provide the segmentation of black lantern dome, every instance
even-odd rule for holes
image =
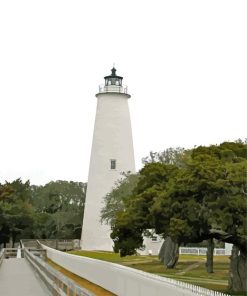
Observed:
[[[116,70],[114,66],[111,70],[111,75],[107,76],[104,77],[105,81],[105,86],[109,86],[113,85],[118,86],[122,86],[122,83],[123,77],[119,76],[116,75]]]
[[[96,98],[99,94],[110,93],[115,93],[125,94],[129,99],[130,97],[129,93],[128,95],[128,90],[127,86],[123,85],[122,84],[123,77],[116,75],[116,70],[114,66],[111,70],[111,75],[109,75],[104,77],[105,81],[105,84],[99,86],[99,92],[100,93],[96,94]]]

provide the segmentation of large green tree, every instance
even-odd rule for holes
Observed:
[[[105,196],[104,201],[104,206],[101,212],[101,221],[114,226],[115,218],[123,212],[127,206],[129,200],[133,200],[132,195],[137,193],[133,192],[140,178],[140,174],[124,174],[122,178],[116,183],[112,191]],[[152,164],[157,163],[168,164],[177,166],[181,166],[184,162],[184,159],[191,153],[180,147],[175,148],[169,148],[159,153],[155,152],[150,152],[149,156],[142,159],[143,164]],[[145,186],[149,187],[149,183]],[[146,232],[147,236],[150,233]],[[140,184],[143,182],[139,182],[139,186]],[[155,182],[155,180],[150,180],[153,181]]]
[[[140,179],[131,197],[126,204],[125,210],[119,213],[114,222],[112,234],[116,249],[122,255],[133,254],[136,248],[140,248],[143,243],[143,235],[147,229],[154,228],[156,232],[164,237],[168,236],[178,243],[197,242],[207,239],[209,240],[215,238],[224,242],[232,243],[236,252],[231,258],[231,288],[236,291],[246,290],[246,257],[247,253],[246,246],[247,242],[246,219],[246,177],[247,165],[246,144],[240,142],[236,143],[227,142],[218,146],[200,147],[193,149],[190,156],[185,159],[182,166],[169,165],[162,163],[148,163],[140,172]]]

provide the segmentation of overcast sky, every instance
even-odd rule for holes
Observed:
[[[114,62],[117,69],[117,75],[122,75],[132,97],[129,101],[131,115],[136,163],[137,169],[141,168],[141,158],[147,156],[150,150],[160,151],[166,148],[179,146],[187,148],[200,145],[218,144],[228,140],[244,139],[247,135],[246,107],[247,101],[247,1],[208,0],[204,1],[127,0],[123,1],[103,0],[68,1],[45,0],[39,1],[29,0],[1,0],[0,5],[0,163],[0,182],[9,181],[21,177],[24,181],[30,178],[31,184],[44,184],[52,180],[62,180],[87,181],[96,105],[96,94],[104,76],[109,74]]]

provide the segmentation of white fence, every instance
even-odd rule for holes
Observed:
[[[207,254],[207,248],[201,248],[185,247],[180,247],[179,249],[179,253],[182,254],[205,255]],[[226,255],[225,249],[215,248],[214,251],[214,255]]]
[[[59,265],[79,276],[95,284],[100,286],[113,293],[120,296],[162,296],[166,295],[173,296],[192,296],[196,295],[201,296],[222,296],[227,294],[221,293],[171,279],[151,274],[116,264],[94,259],[83,257],[61,252],[43,245],[41,246],[47,250],[47,257]]]

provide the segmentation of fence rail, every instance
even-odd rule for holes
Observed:
[[[207,248],[202,248],[186,247],[180,247],[179,249],[179,253],[181,254],[202,255],[206,255],[207,253]],[[214,251],[214,255],[226,255],[225,250],[226,249],[215,248]]]
[[[59,295],[64,296],[68,295],[79,296],[95,296],[95,294],[80,286],[72,280],[65,276],[60,272],[55,269],[33,254],[25,248],[24,251],[25,257],[37,272],[51,293],[51,295]]]
[[[45,245],[53,248],[56,249],[64,251],[75,249],[80,249],[80,240],[76,239],[70,239],[66,240],[58,239],[40,239],[39,242]],[[37,241],[36,242],[37,244]]]
[[[0,267],[2,263],[4,258],[5,249],[1,249],[3,250],[0,250]]]

